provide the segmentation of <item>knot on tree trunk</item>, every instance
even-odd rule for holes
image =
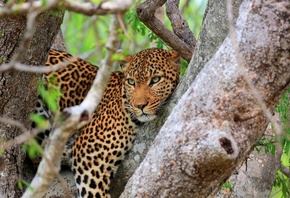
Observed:
[[[214,180],[226,169],[230,168],[232,163],[236,160],[240,151],[238,147],[237,143],[231,134],[217,129],[212,129],[202,136],[194,143],[190,144],[186,147],[183,147],[180,151],[181,166],[185,174],[190,177],[196,177],[203,178],[206,180]]]

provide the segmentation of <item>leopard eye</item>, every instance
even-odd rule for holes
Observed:
[[[152,78],[150,82],[150,86],[151,85],[155,84],[159,82],[161,78],[160,76],[156,76]]]
[[[134,79],[130,78],[127,79],[128,84],[134,86],[135,84],[135,83]]]

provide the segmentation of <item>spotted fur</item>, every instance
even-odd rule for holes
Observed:
[[[179,78],[180,65],[178,64],[179,56],[177,52],[173,50],[166,50],[151,48],[140,52],[134,55],[129,55],[121,62],[122,72],[113,72],[109,82],[99,106],[92,116],[91,122],[80,131],[72,147],[72,168],[76,184],[78,189],[79,197],[110,197],[109,189],[110,181],[110,177],[115,173],[125,154],[131,147],[137,131],[141,123],[153,120],[160,112],[169,97],[177,85]],[[96,75],[98,68],[83,60],[78,59],[59,71],[50,73],[45,76],[49,86],[55,86],[62,90],[62,95],[59,101],[60,109],[79,104],[83,100],[91,86]],[[47,65],[51,65],[67,60],[71,57],[68,53],[51,50],[47,63]],[[49,85],[52,82],[57,85]]]

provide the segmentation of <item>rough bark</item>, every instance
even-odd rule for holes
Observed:
[[[63,35],[61,30],[59,30],[57,34],[51,47],[51,48],[62,51],[66,51],[66,48],[64,42]]]
[[[208,2],[207,13],[204,17],[203,24],[193,57],[189,65],[187,70],[180,83],[165,109],[164,113],[155,120],[141,127],[140,131],[135,140],[133,147],[124,161],[121,165],[115,178],[113,178],[111,185],[111,192],[112,198],[118,198],[123,191],[125,184],[135,171],[144,158],[152,142],[174,107],[193,81],[199,72],[217,50],[224,40],[228,33],[227,22],[226,1],[217,1],[213,0]],[[237,16],[239,7],[242,1],[242,0],[234,1],[234,15]]]
[[[1,33],[0,40],[0,63],[8,62],[14,53],[20,53],[19,60],[21,62],[28,65],[43,65],[52,42],[62,20],[62,12],[56,11],[59,15],[50,12],[46,12],[37,17],[36,30],[32,41],[28,42],[25,46],[25,51],[18,52],[18,48],[25,32],[26,22],[26,16],[18,16],[1,19],[0,24]],[[0,116],[5,117],[19,121],[29,129],[30,124],[29,115],[33,110],[36,103],[36,78],[38,75],[32,73],[28,73],[12,70],[6,72],[0,73]],[[22,191],[18,188],[17,184],[29,170],[23,170],[23,163],[25,158],[25,154],[22,149],[22,145],[15,145],[12,149],[8,150],[3,153],[4,165],[0,171],[0,194],[4,195],[4,197],[21,197]],[[12,125],[0,123],[0,136],[1,140],[0,147],[7,141],[14,138],[21,133],[20,129]],[[4,1],[0,1],[0,5],[3,5]],[[30,169],[33,167],[25,167]]]
[[[232,189],[223,188],[213,197],[218,198],[247,198],[256,197],[263,198],[269,197],[273,184],[276,174],[277,169],[279,165],[279,160],[278,155],[273,156],[273,155],[269,153],[265,154],[262,150],[260,154],[256,151],[253,151],[248,158],[244,163],[241,168],[234,172],[228,180],[232,187]]]
[[[230,176],[237,165],[243,162],[251,147],[261,136],[265,129],[267,122],[264,112],[245,80],[247,77],[251,81],[268,109],[272,112],[283,91],[289,86],[290,80],[290,30],[290,20],[289,1],[252,1],[246,0],[241,5],[236,27],[237,40],[239,44],[240,53],[245,62],[245,66],[238,64],[231,40],[227,38],[212,59],[207,63],[194,82],[180,100],[165,123],[152,145],[146,157],[128,183],[124,192],[121,197],[206,197]],[[240,68],[244,66],[246,74],[242,74]]]
[[[179,7],[179,0],[167,0],[166,3],[166,13],[168,17],[171,22],[171,25],[174,33],[183,41],[189,46],[190,46],[192,51],[194,51],[196,44],[196,39],[195,39],[193,34],[189,28],[187,21],[184,19],[180,12]]]
[[[229,198],[262,197],[269,197],[273,186],[277,171],[280,165],[281,154],[276,153],[274,156],[270,153],[265,154],[264,148],[260,148],[263,149],[258,153],[255,148],[250,154],[247,159],[240,168],[237,167],[233,173],[228,180],[228,181],[232,187],[231,189],[223,188],[215,195],[212,193],[215,198]],[[272,126],[275,124],[271,121],[268,125],[266,130],[264,134],[267,138],[274,138],[275,134],[275,131],[273,131]],[[276,113],[271,120],[279,120],[279,114]],[[277,148],[279,143],[277,141]]]

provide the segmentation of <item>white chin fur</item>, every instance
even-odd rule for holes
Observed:
[[[148,122],[153,120],[158,116],[154,115],[142,115],[136,118],[141,122]]]

